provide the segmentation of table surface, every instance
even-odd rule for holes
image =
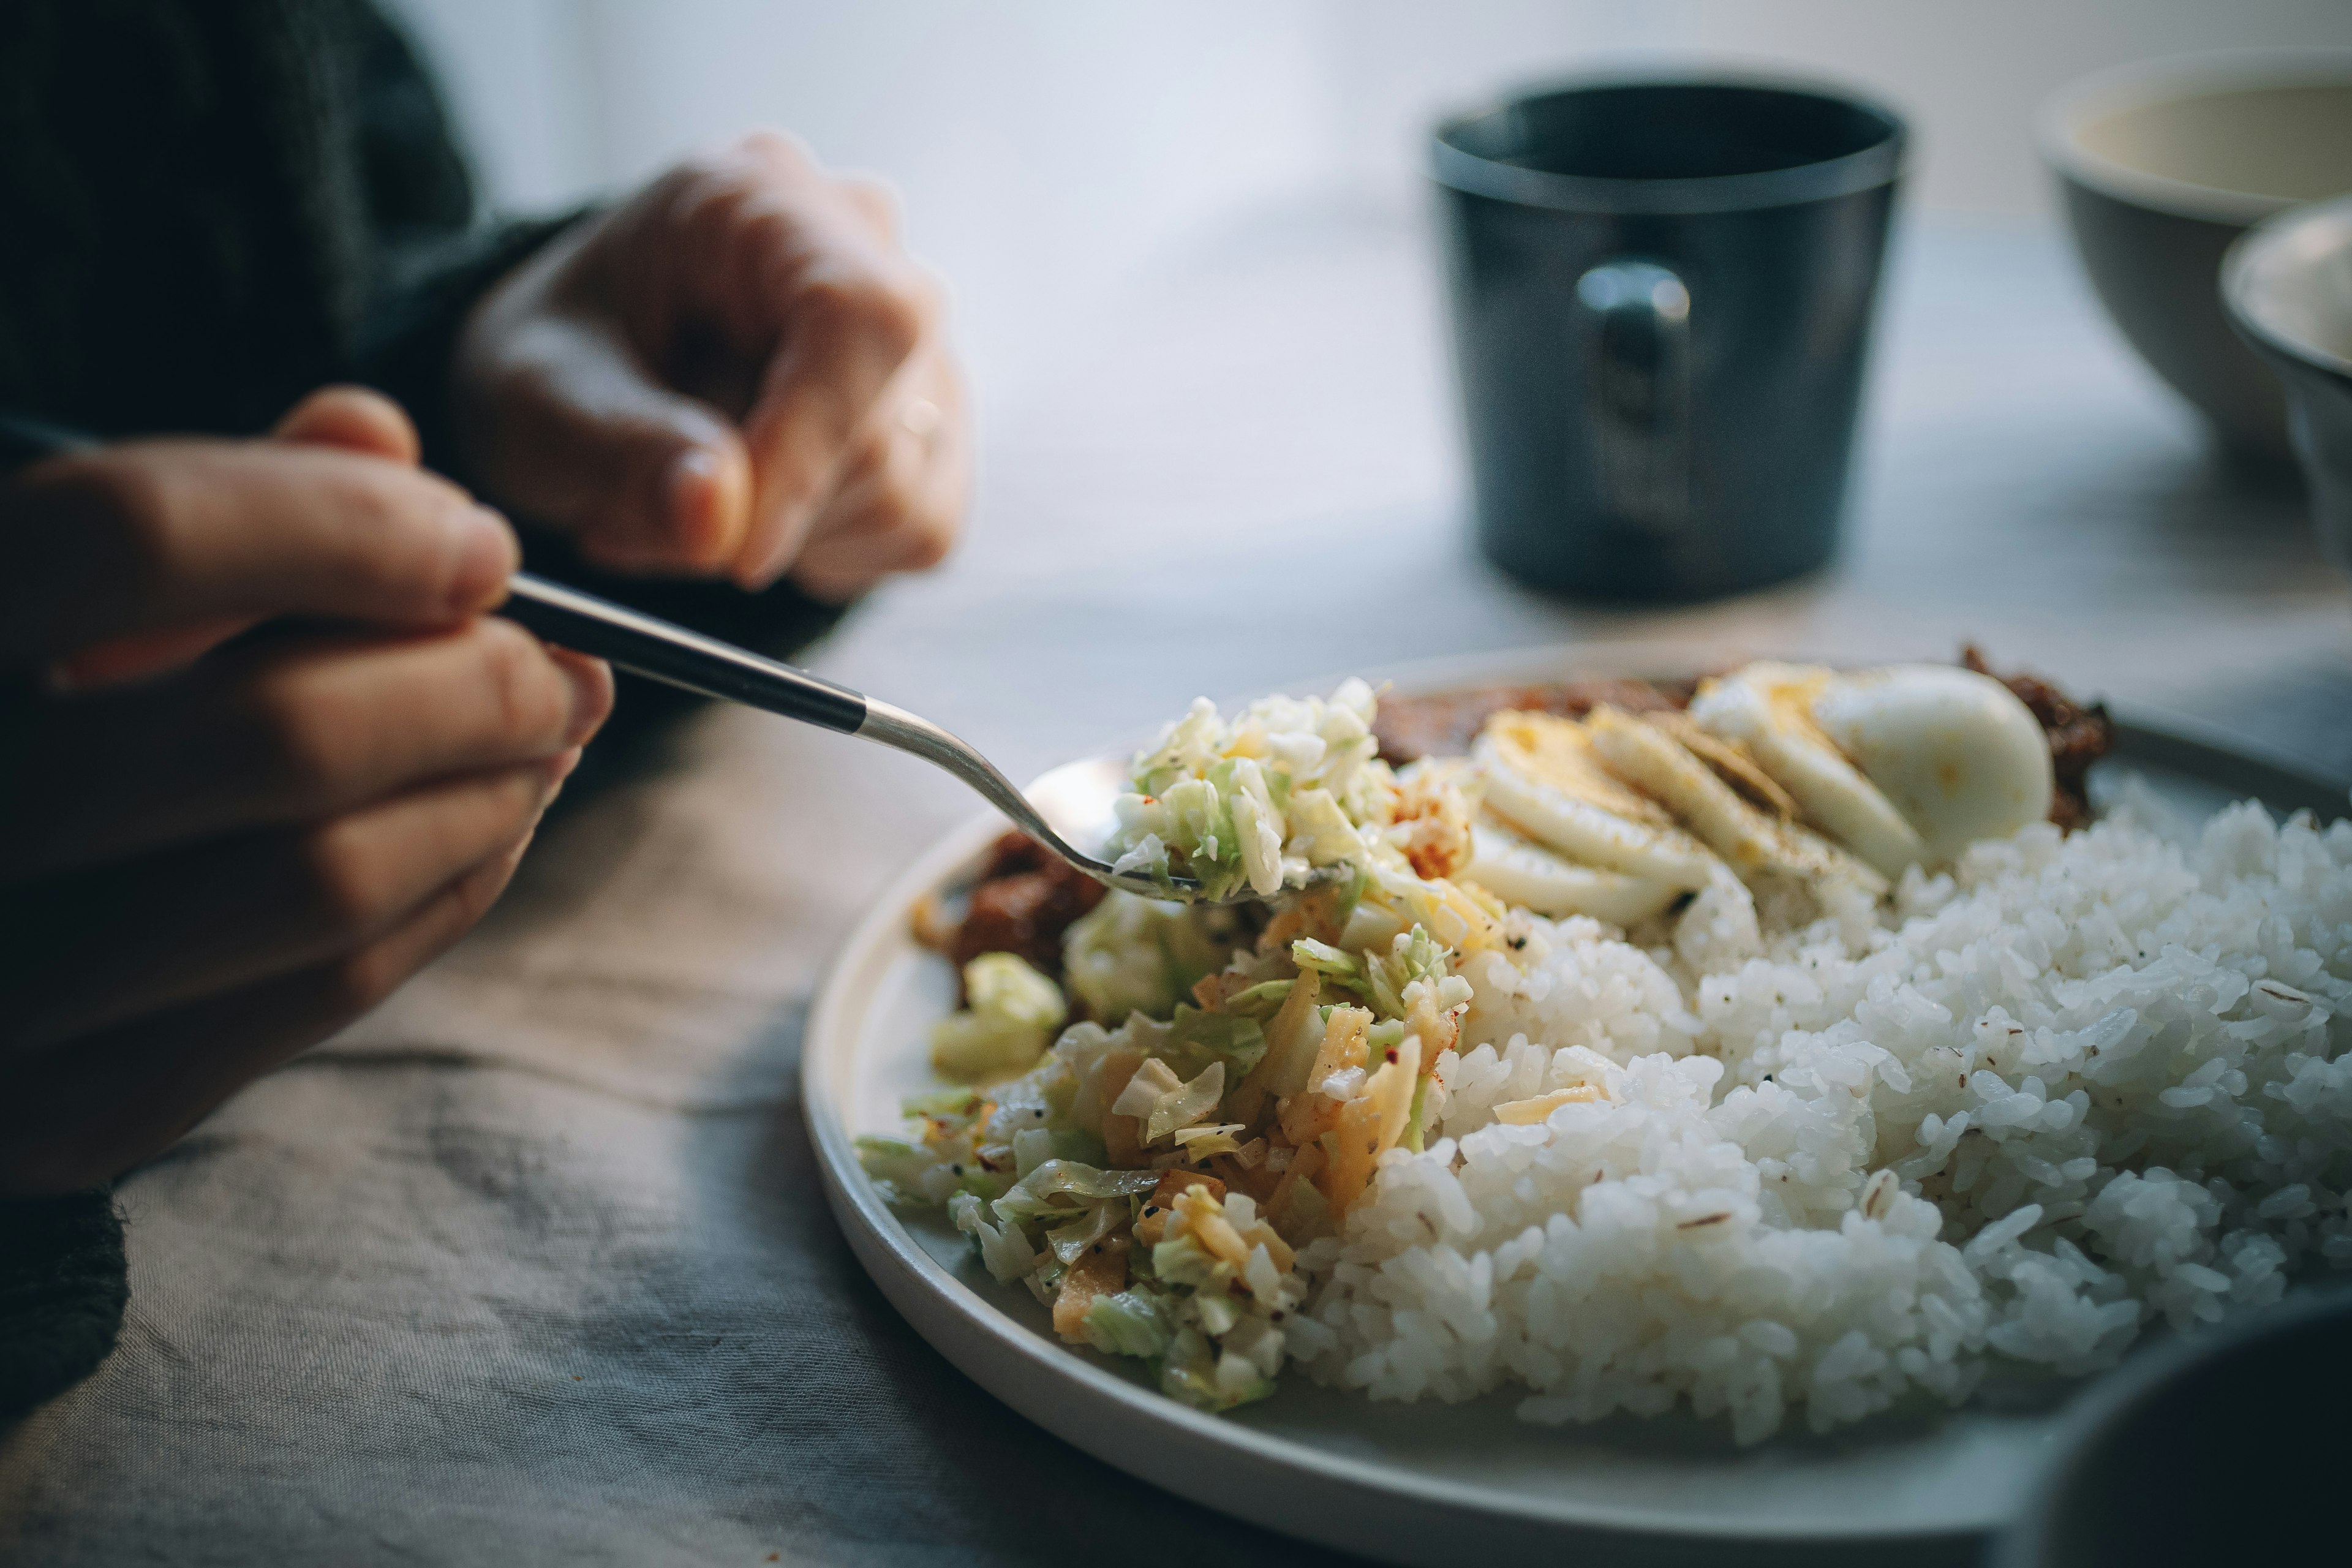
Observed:
[[[915,1339],[857,1269],[819,1196],[794,1088],[800,1020],[831,950],[890,874],[975,802],[912,759],[744,712],[709,712],[681,731],[671,768],[582,804],[544,832],[515,889],[482,929],[376,1016],[253,1087],[125,1185],[133,1298],[120,1351],[92,1381],[0,1438],[0,1554],[46,1562],[1011,1562],[1154,1544],[1297,1564],[1318,1556],[1135,1482],[1011,1416]],[[1607,637],[1684,638],[1696,652],[1948,657],[1963,638],[2120,702],[2197,716],[2338,776],[2352,774],[2352,629],[2346,586],[2319,559],[2295,490],[2221,472],[2186,411],[2126,354],[2051,230],[1925,223],[1901,235],[1884,313],[1847,549],[1834,568],[1800,584],[1717,605],[1640,616],[1557,604],[1502,580],[1469,546],[1436,287],[1423,235],[1396,218],[1340,208],[1269,213],[1174,255],[1106,321],[1041,326],[1039,390],[1023,406],[987,409],[981,506],[953,563],[877,594],[813,660],[823,671],[950,725],[1021,776],[1147,726],[1198,693],[1234,694],[1399,660]],[[1321,615],[1318,604],[1388,605],[1380,615]]]

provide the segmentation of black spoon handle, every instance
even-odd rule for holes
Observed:
[[[509,581],[509,597],[497,611],[550,642],[602,658],[632,672],[711,697],[735,701],[845,733],[856,733],[868,719],[868,700],[864,695],[792,666],[529,573],[517,572]]]

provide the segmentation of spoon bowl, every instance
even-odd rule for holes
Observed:
[[[1166,887],[1148,876],[1115,870],[1107,849],[1118,826],[1115,802],[1129,788],[1124,768],[1108,757],[1066,763],[1038,777],[1023,793],[1023,800],[1039,818],[1036,826],[1022,825],[1040,841],[1059,840],[1056,851],[1073,866],[1109,886],[1156,898],[1199,899],[1202,886],[1191,878],[1172,878]]]

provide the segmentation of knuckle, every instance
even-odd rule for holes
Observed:
[[[314,914],[333,935],[346,936],[370,930],[389,913],[386,884],[382,868],[350,826],[338,821],[314,829],[305,836],[300,845],[300,865],[307,900]]]
[[[570,713],[565,682],[545,649],[530,633],[502,619],[483,620],[468,634],[475,642],[481,686],[490,706],[491,719],[501,737],[519,742],[532,742],[561,732]]]
[[[406,980],[412,971],[383,946],[372,946],[352,953],[331,965],[327,976],[329,1005],[336,1012],[349,1016],[367,1013],[382,1003]]]
[[[184,503],[168,465],[150,461],[141,453],[118,453],[72,459],[52,466],[45,478],[56,495],[84,526],[92,528],[108,542],[112,568],[133,594],[145,591],[170,576],[180,555]]]
[[[707,155],[694,155],[682,160],[647,184],[632,205],[658,209],[691,201],[706,188],[719,166],[717,161]]]
[[[920,519],[909,542],[906,556],[908,568],[914,570],[928,570],[943,563],[950,552],[955,539],[955,530],[951,521],[942,517],[932,516]]]
[[[901,285],[908,294],[927,331],[935,327],[946,314],[947,292],[943,281],[928,268],[909,263],[905,268]]]
[[[723,164],[700,168],[692,181],[681,191],[677,209],[680,227],[687,232],[714,237],[731,231],[745,222],[761,193],[760,184],[752,171]]]
[[[255,679],[247,699],[254,749],[268,782],[284,795],[299,799],[331,795],[344,780],[350,766],[351,739],[333,705],[318,701],[306,682],[289,671],[269,671]]]
[[[843,197],[883,242],[895,245],[899,238],[902,224],[898,194],[892,186],[877,179],[856,175],[838,178],[835,184]]]
[[[852,273],[843,269],[830,269],[807,280],[802,306],[818,321],[835,330],[853,332],[879,345],[895,363],[902,363],[913,353],[929,326],[928,308],[917,278],[865,271]]]
[[[737,156],[766,168],[791,174],[801,174],[809,168],[811,163],[799,142],[789,134],[771,127],[762,127],[751,131],[742,136],[732,150]]]
[[[358,458],[335,464],[341,482],[341,502],[349,523],[374,536],[394,536],[430,528],[429,542],[438,547],[445,542],[439,524],[446,515],[467,503],[465,492],[449,481],[431,473]]]

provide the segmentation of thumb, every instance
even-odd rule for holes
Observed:
[[[413,466],[420,460],[420,442],[411,420],[398,405],[373,391],[355,386],[328,386],[309,395],[278,423],[271,438],[289,443],[336,447]]]
[[[496,422],[487,478],[502,500],[572,533],[583,554],[607,568],[707,574],[730,567],[747,531],[751,493],[751,465],[740,438],[716,408],[660,385],[635,354],[600,322],[574,318],[542,318],[518,333],[495,374]]]

